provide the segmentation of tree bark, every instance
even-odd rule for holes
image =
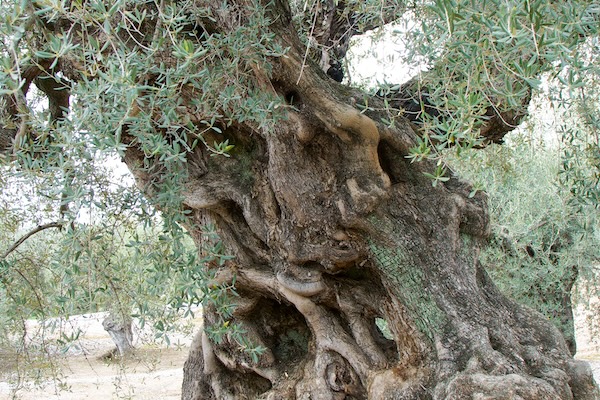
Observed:
[[[133,341],[132,322],[131,317],[115,314],[114,312],[110,312],[102,323],[104,329],[108,332],[116,347],[119,356],[124,357],[134,351]]]
[[[242,324],[250,341],[267,349],[255,363],[229,335],[220,343],[212,342],[205,332],[200,332],[185,368],[184,399],[463,399],[599,399],[589,366],[572,358],[562,335],[543,316],[502,296],[478,261],[478,251],[489,235],[489,221],[485,194],[469,197],[471,186],[455,178],[434,187],[422,173],[433,168],[432,164],[407,162],[408,149],[416,144],[417,131],[401,116],[393,129],[380,123],[375,112],[360,112],[357,106],[363,95],[335,83],[313,64],[304,65],[301,46],[282,31],[279,37],[292,50],[276,62],[269,84],[290,104],[286,118],[267,132],[252,133],[248,127],[233,124],[222,135],[237,147],[230,158],[210,159],[209,152],[198,148],[191,157],[201,162],[188,163],[189,177],[194,177],[186,188],[184,204],[194,220],[212,219],[236,260],[216,269],[216,283],[234,282],[240,296],[231,321]],[[205,309],[205,328],[221,321],[214,308]],[[375,322],[385,320],[392,336],[386,337]],[[126,159],[131,166],[137,162],[133,150]],[[199,171],[193,165],[210,165],[210,169]],[[191,228],[199,242],[201,233]]]

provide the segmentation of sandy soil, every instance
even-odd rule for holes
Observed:
[[[14,377],[0,368],[0,400],[18,399],[25,400],[55,399],[74,400],[86,399],[101,400],[109,399],[170,400],[180,399],[184,364],[192,335],[174,335],[171,341],[178,344],[167,347],[154,344],[150,345],[143,340],[144,332],[138,332],[137,352],[135,356],[125,361],[107,360],[101,357],[114,347],[110,338],[102,327],[101,322],[104,315],[100,313],[72,318],[68,325],[73,329],[80,328],[83,334],[77,345],[67,352],[66,356],[58,359],[59,369],[58,379],[46,378],[36,384],[29,383],[15,393],[11,390]],[[578,357],[589,361],[592,366],[596,380],[600,383],[600,354],[597,337],[584,323],[589,315],[580,311],[578,321],[578,341],[581,351]],[[200,319],[198,314],[193,322],[198,326]],[[0,367],[2,367],[2,359],[0,354]]]
[[[181,393],[181,385],[183,374],[182,367],[187,355],[187,348],[177,349],[142,349],[139,353],[138,358],[124,362],[107,362],[100,360],[96,357],[80,356],[72,356],[63,364],[62,377],[58,376],[58,381],[50,380],[42,385],[31,385],[20,390],[15,393],[11,393],[7,383],[0,387],[0,399],[20,399],[25,400],[58,399],[72,400],[87,399],[160,399],[171,400],[180,399]]]
[[[169,400],[180,399],[183,374],[183,365],[186,359],[192,334],[171,334],[171,345],[157,344],[148,338],[150,332],[137,330],[136,335],[136,353],[126,359],[108,359],[104,357],[114,348],[114,344],[102,326],[105,313],[98,313],[73,317],[63,325],[64,331],[67,335],[81,328],[80,339],[62,356],[56,356],[55,375],[50,367],[44,370],[46,377],[34,383],[30,382],[15,392],[16,374],[2,367],[2,358],[0,354],[0,400],[19,399],[23,400],[58,399],[70,400],[89,399],[128,399],[153,400],[160,399]],[[34,322],[30,322],[31,337],[35,337],[40,327]],[[196,325],[200,324],[200,314],[189,323]]]

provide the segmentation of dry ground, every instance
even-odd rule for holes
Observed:
[[[70,356],[62,366],[62,377],[58,377],[58,386],[53,380],[47,381],[45,385],[30,385],[12,394],[6,383],[0,390],[0,399],[15,399],[30,400],[53,399],[78,400],[83,399],[146,399],[151,400],[161,399],[170,400],[180,399],[182,378],[183,374],[182,367],[187,354],[186,347],[179,350],[161,348],[163,349],[142,349],[137,359],[133,359],[126,362],[105,362],[94,356]]]
[[[16,399],[29,400],[61,399],[68,400],[93,399],[117,399],[164,400],[179,399],[181,395],[182,370],[191,340],[191,335],[179,334],[171,336],[171,346],[155,344],[147,337],[147,332],[137,332],[136,353],[126,359],[109,359],[105,357],[114,347],[112,340],[102,326],[103,313],[73,317],[69,320],[67,334],[74,329],[81,328],[82,334],[73,347],[64,355],[56,357],[56,373],[53,377],[52,368],[48,368],[48,364],[42,362],[46,378],[36,382],[29,382],[15,392],[15,383],[18,379],[0,353],[0,400]],[[201,321],[198,314],[195,320],[189,322],[197,324]],[[31,330],[35,331],[37,327],[35,323],[31,323]]]

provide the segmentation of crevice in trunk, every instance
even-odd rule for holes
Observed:
[[[261,298],[257,304],[253,312],[248,318],[259,322],[258,326],[261,336],[268,347],[273,349],[273,354],[277,363],[284,368],[292,369],[297,368],[309,351],[311,344],[311,336],[310,331],[303,316],[295,308],[288,305],[280,303],[274,299]]]
[[[401,183],[405,183],[413,180],[411,174],[410,170],[406,164],[410,162],[405,158],[405,154],[400,153],[385,140],[381,140],[378,146],[378,151],[379,161],[382,169],[390,178],[392,185]]]

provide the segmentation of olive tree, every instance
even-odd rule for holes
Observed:
[[[99,154],[92,162],[88,161],[84,172],[80,168],[71,185],[63,186],[52,171],[39,171],[2,166],[0,170],[0,231],[2,246],[0,254],[0,300],[3,320],[0,341],[23,355],[16,367],[25,373],[38,356],[51,357],[78,346],[82,331],[68,320],[72,315],[109,310],[103,324],[117,346],[118,354],[125,355],[133,350],[132,316],[137,317],[138,327],[147,327],[138,339],[146,341],[152,332],[154,338],[169,342],[169,333],[176,328],[182,328],[181,317],[192,312],[189,306],[196,294],[193,276],[201,272],[191,239],[182,231],[164,230],[159,215],[132,185],[132,180],[115,184],[112,170],[108,171]],[[19,380],[28,378],[27,374],[19,374]]]
[[[1,141],[6,157],[18,160],[24,168],[60,168],[68,176],[72,171],[50,154],[61,153],[75,131],[92,145],[116,150],[134,174],[137,184],[174,225],[186,226],[205,258],[206,298],[203,329],[194,342],[184,370],[184,399],[296,398],[327,399],[462,399],[466,398],[597,399],[599,395],[588,365],[572,359],[562,334],[541,315],[504,297],[496,288],[477,258],[490,233],[486,195],[450,174],[439,155],[442,150],[481,147],[500,141],[527,116],[527,107],[545,72],[558,76],[575,89],[583,75],[597,72],[582,55],[588,42],[596,40],[600,8],[594,1],[488,1],[272,0],[175,1],[27,0],[3,3],[2,91],[5,115]],[[420,66],[408,82],[388,84],[373,93],[344,84],[345,56],[353,36],[391,24],[406,24],[406,63]],[[31,115],[27,97],[33,85],[48,98],[47,122]],[[229,258],[208,245],[202,226],[215,225]]]

